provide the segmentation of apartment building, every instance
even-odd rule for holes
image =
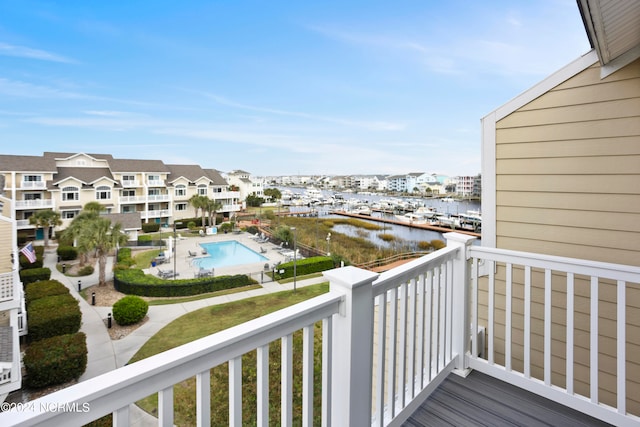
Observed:
[[[0,155],[0,175],[4,176],[4,190],[9,198],[15,202],[15,216],[17,228],[21,237],[38,239],[42,238],[42,231],[29,224],[29,217],[41,209],[51,209],[60,212],[63,223],[59,228],[63,230],[88,202],[100,202],[106,214],[137,214],[142,223],[172,224],[174,220],[196,216],[196,212],[188,200],[197,194],[219,201],[223,207],[220,212],[227,215],[242,208],[240,191],[229,191],[229,183],[214,169],[204,169],[197,165],[168,165],[159,160],[117,159],[107,154],[67,153],[46,152],[41,156]]]

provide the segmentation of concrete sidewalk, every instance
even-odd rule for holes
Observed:
[[[147,322],[122,339],[111,340],[106,324],[107,315],[112,311],[111,307],[93,306],[83,299],[78,291],[78,280],[80,280],[82,289],[98,284],[98,269],[91,275],[79,278],[66,276],[58,271],[56,267],[57,256],[55,249],[50,248],[45,252],[44,266],[51,269],[51,278],[59,281],[68,287],[71,293],[79,302],[82,318],[81,330],[87,337],[88,358],[86,371],[78,380],[84,381],[126,365],[131,358],[143,345],[150,338],[166,325],[185,314],[205,307],[293,289],[293,283],[281,284],[275,282],[263,283],[261,288],[189,302],[149,307]],[[157,419],[132,404],[130,426],[157,426]],[[317,278],[297,281],[297,288],[325,282],[324,276]],[[107,264],[106,280],[113,280],[113,257],[109,257]]]

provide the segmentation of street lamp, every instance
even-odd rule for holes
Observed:
[[[296,284],[297,272],[297,258],[296,237],[296,229],[295,227],[291,227],[291,231],[293,232],[293,241],[294,261],[294,277],[293,288],[294,292],[296,292],[296,288],[297,282]]]
[[[330,256],[330,243],[331,235],[330,231],[327,235],[326,239],[327,243],[327,256]]]

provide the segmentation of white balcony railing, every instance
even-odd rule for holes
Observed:
[[[29,189],[27,190],[36,189],[45,189],[46,187],[46,182],[42,181],[21,181],[20,184],[20,189]]]
[[[222,212],[238,212],[242,209],[242,205],[234,204],[231,204],[227,205],[223,205],[221,211]]]
[[[0,302],[10,301],[18,298],[19,294],[15,293],[18,291],[17,280],[17,275],[13,272],[9,272],[5,273],[0,273]]]
[[[16,220],[16,225],[18,229],[29,228],[34,228],[35,226],[36,225],[31,225],[29,220]]]
[[[121,182],[123,187],[125,188],[138,187],[140,186],[140,182],[137,180],[122,180]]]
[[[148,201],[153,202],[170,201],[170,195],[166,194],[158,194],[154,195],[148,195],[147,197]]]
[[[159,210],[153,210],[141,211],[141,216],[143,219],[152,218],[167,217],[171,215],[171,211],[167,209],[163,209]]]
[[[463,374],[472,367],[614,424],[624,426],[638,425],[638,408],[627,411],[625,390],[626,366],[634,356],[625,352],[627,316],[625,292],[638,294],[639,268],[512,252],[471,246],[472,238],[454,232],[446,235],[448,247],[379,275],[351,266],[324,272],[331,285],[329,293],[132,364],[40,398],[22,412],[0,413],[0,424],[27,425],[36,424],[81,425],[113,412],[115,425],[128,425],[130,403],[157,392],[159,425],[173,425],[173,385],[195,376],[196,382],[195,402],[198,425],[210,425],[211,368],[229,362],[229,425],[242,425],[242,355],[257,350],[256,364],[243,373],[253,372],[257,393],[249,399],[257,401],[256,425],[269,425],[269,344],[279,340],[281,348],[281,384],[280,425],[291,425],[294,417],[304,425],[315,425],[320,418],[323,425],[375,426],[400,425],[454,368]],[[583,397],[574,384],[571,352],[574,342],[572,328],[580,317],[573,294],[585,279],[592,296],[590,306],[590,372],[586,379],[589,397]],[[551,355],[552,330],[550,325],[552,308],[551,288],[557,293],[556,280],[561,271],[566,272],[567,376],[565,388],[551,380]],[[616,302],[615,370],[604,375],[598,356],[604,349],[598,347],[598,300],[599,292],[609,303],[614,298]],[[540,308],[544,314],[542,355],[535,362],[542,365],[542,379],[537,379],[533,359],[525,354],[538,350],[524,337],[524,362],[521,370],[512,359],[516,345],[509,330],[515,330],[516,317],[524,322],[523,330],[531,334]],[[292,382],[292,333],[302,330],[302,385]],[[613,407],[599,399],[599,379],[609,375],[618,376],[616,398]],[[314,396],[314,348],[314,335],[321,323],[321,395]],[[90,411],[46,411],[47,406],[62,404],[72,408],[89,404]],[[293,414],[293,387],[301,391],[302,410]],[[486,343],[476,332],[481,326],[487,329],[487,356],[477,356]],[[611,279],[616,298],[598,287]],[[540,301],[531,287],[544,287]],[[483,268],[488,271],[488,277],[478,277]],[[516,293],[525,303],[514,303]],[[502,349],[496,336],[504,336]],[[496,333],[503,324],[508,332]],[[322,403],[314,407],[317,396]],[[506,314],[498,321],[498,312]]]
[[[221,192],[213,193],[213,197],[211,197],[215,200],[234,199],[239,199],[240,197],[240,192],[238,191],[225,191]]]
[[[143,203],[147,202],[147,196],[139,195],[141,196],[122,196],[118,198],[119,203],[122,204]]]
[[[147,186],[152,187],[164,187],[165,185],[165,184],[164,180],[148,180],[147,182]]]
[[[55,208],[55,201],[51,199],[38,199],[34,200],[16,200],[15,205],[16,209],[36,209],[51,208],[51,209]]]

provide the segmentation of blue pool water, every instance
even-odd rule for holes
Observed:
[[[194,266],[206,269],[232,266],[266,261],[269,259],[234,240],[230,241],[211,243],[201,243],[200,246],[206,250],[208,254],[206,257],[198,258],[193,261]]]

